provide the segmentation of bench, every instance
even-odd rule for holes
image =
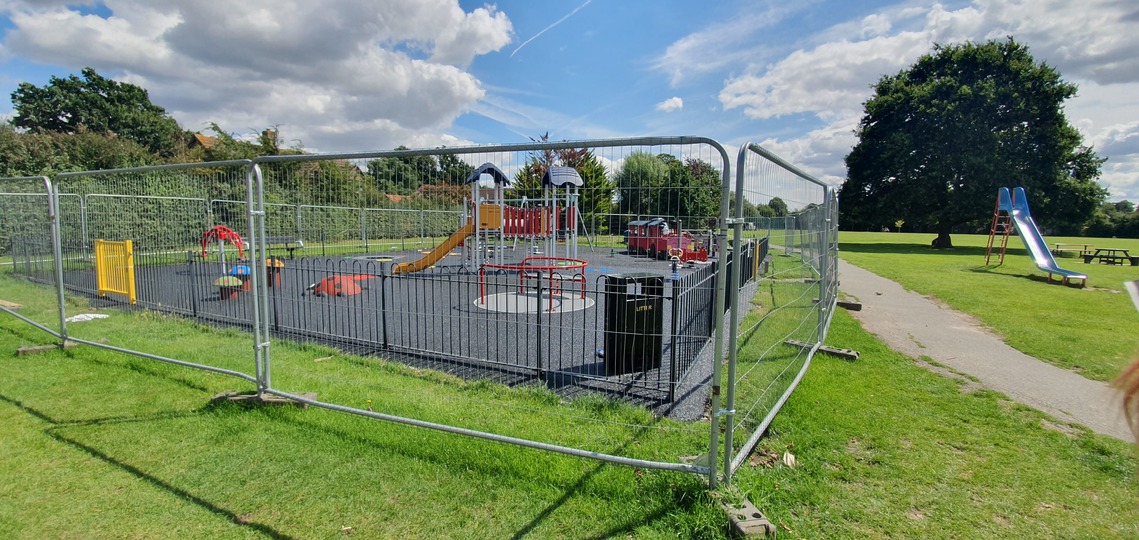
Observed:
[[[1100,263],[1104,263],[1110,265],[1121,265],[1126,262],[1132,266],[1139,266],[1139,256],[1100,255],[1086,255],[1084,258],[1086,263],[1091,263],[1093,259],[1097,259]]]
[[[266,251],[270,251],[274,249],[283,249],[287,251],[290,259],[294,259],[294,252],[305,247],[301,239],[288,236],[268,236],[266,239]]]
[[[1056,243],[1055,247],[1052,251],[1053,255],[1058,256],[1067,252],[1075,253],[1080,257],[1085,257],[1093,253],[1095,249],[1093,244],[1069,243]]]
[[[1130,256],[1129,250],[1125,249],[1111,248],[1100,248],[1089,254],[1085,254],[1083,257],[1085,263],[1090,263],[1094,260],[1111,265],[1121,265],[1126,261],[1132,266],[1139,266],[1139,256]]]

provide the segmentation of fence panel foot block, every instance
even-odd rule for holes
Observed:
[[[743,499],[740,503],[724,505],[731,524],[732,531],[735,536],[749,538],[775,536],[776,532],[775,526],[747,499]]]
[[[79,344],[71,341],[65,341],[62,347],[58,344],[30,346],[19,347],[16,352],[17,356],[24,356],[42,353],[61,348],[67,349],[72,348]]]
[[[268,394],[259,395],[254,392],[245,392],[227,391],[213,397],[211,401],[216,402],[227,401],[251,406],[270,405],[290,405],[302,408],[307,408],[308,404],[303,402],[292,400],[274,395]],[[316,401],[317,397],[317,393],[301,393],[300,396]]]

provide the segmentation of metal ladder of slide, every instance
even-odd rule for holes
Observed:
[[[987,266],[993,253],[994,242],[999,234],[1000,239],[998,265],[1004,264],[1003,263],[1008,241],[1013,225],[1010,211],[1001,209],[1000,198],[999,193],[994,208],[993,217],[987,242],[985,262]]]

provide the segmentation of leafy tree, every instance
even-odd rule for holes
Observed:
[[[534,200],[543,197],[541,179],[551,166],[561,166],[574,168],[582,178],[583,186],[579,193],[578,208],[585,223],[590,224],[594,222],[594,217],[610,213],[612,209],[614,188],[608,177],[604,166],[589,148],[567,148],[566,149],[532,151],[525,165],[516,173],[512,186],[512,194],[516,197],[524,196]],[[548,131],[537,139],[531,138],[534,142],[548,142],[549,136]]]
[[[776,217],[781,217],[787,215],[789,209],[785,201],[784,201],[779,197],[772,197],[767,204]]]
[[[131,141],[89,132],[82,130],[73,134],[20,132],[8,124],[0,125],[0,177],[11,177],[45,175],[49,176],[64,172],[131,167],[156,164],[159,160],[144,148]]]
[[[103,77],[89,67],[82,70],[82,79],[73,75],[66,78],[52,77],[44,87],[38,87],[30,83],[20,83],[11,96],[15,114],[12,120],[13,125],[34,132],[76,133],[84,130],[99,134],[110,134],[136,142],[156,154],[166,157],[174,156],[183,146],[183,132],[175,120],[162,107],[152,104],[145,89],[129,83],[121,83]]]
[[[474,167],[461,160],[459,157],[453,154],[441,154],[436,157],[439,167],[439,176],[434,183],[451,184],[463,184],[474,171]]]
[[[671,154],[652,155],[642,152],[634,152],[628,156],[614,177],[619,199],[619,212],[647,217],[656,216],[692,220],[684,226],[700,227],[711,226],[710,220],[718,216],[722,181],[719,171],[710,164],[699,159],[689,158],[682,161]]]
[[[244,159],[252,159],[264,155],[262,145],[239,139],[232,134],[225,131],[215,122],[211,122],[208,127],[214,134],[214,143],[203,153],[203,161],[220,161]]]
[[[621,167],[613,177],[617,192],[619,213],[647,217],[662,213],[664,206],[658,203],[660,191],[667,183],[669,176],[669,167],[665,162],[650,153],[638,151],[630,154],[626,157]]]
[[[1125,237],[1132,238],[1139,237],[1139,213],[1133,203],[1127,200],[1118,202],[1107,202],[1102,204],[1085,224],[1083,232],[1088,236],[1103,237]]]
[[[687,158],[683,162],[671,155],[663,154],[657,157],[668,165],[669,175],[667,186],[662,191],[664,202],[658,199],[657,204],[661,206],[658,216],[673,216],[688,220],[685,227],[697,227],[714,226],[713,217],[718,216],[722,181],[719,171],[707,162],[693,158]]]
[[[1082,223],[1107,194],[1096,182],[1103,161],[1090,148],[1083,146],[1079,133],[1068,122],[1063,112],[1063,102],[1076,93],[1076,86],[1063,81],[1056,70],[1033,59],[1027,48],[1010,38],[1005,41],[937,46],[908,69],[879,79],[873,96],[865,104],[865,113],[857,129],[858,142],[847,157],[848,179],[840,190],[842,219],[846,227],[876,229],[900,219],[916,230],[935,230],[935,247],[951,247],[950,233],[955,226],[989,219],[995,194],[1000,186],[1024,186],[1032,200],[1032,210],[1039,223]]]
[[[596,218],[612,212],[614,189],[613,184],[608,177],[605,167],[592,151],[588,149],[566,149],[558,151],[561,165],[574,168],[582,178],[583,186],[579,192],[578,209],[585,224],[593,224]],[[594,233],[603,233],[608,231],[599,230]],[[600,228],[605,229],[607,225],[603,223]]]
[[[384,192],[398,194],[410,194],[416,191],[421,185],[431,182],[440,177],[438,166],[434,157],[427,155],[386,157],[368,161],[367,166],[368,176],[372,178],[378,188]],[[395,150],[408,150],[408,147],[401,145]]]
[[[525,165],[516,173],[512,186],[513,194],[517,197],[526,197],[532,199],[541,198],[543,194],[541,179],[551,166],[558,166],[559,162],[558,151],[547,149],[545,150],[531,151]],[[549,142],[549,133],[547,132],[537,138],[529,137],[534,142]]]

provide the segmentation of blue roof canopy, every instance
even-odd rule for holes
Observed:
[[[467,184],[479,181],[483,174],[490,175],[495,184],[502,184],[509,185],[512,181],[503,171],[493,164],[488,162],[475,169],[466,181]]]

